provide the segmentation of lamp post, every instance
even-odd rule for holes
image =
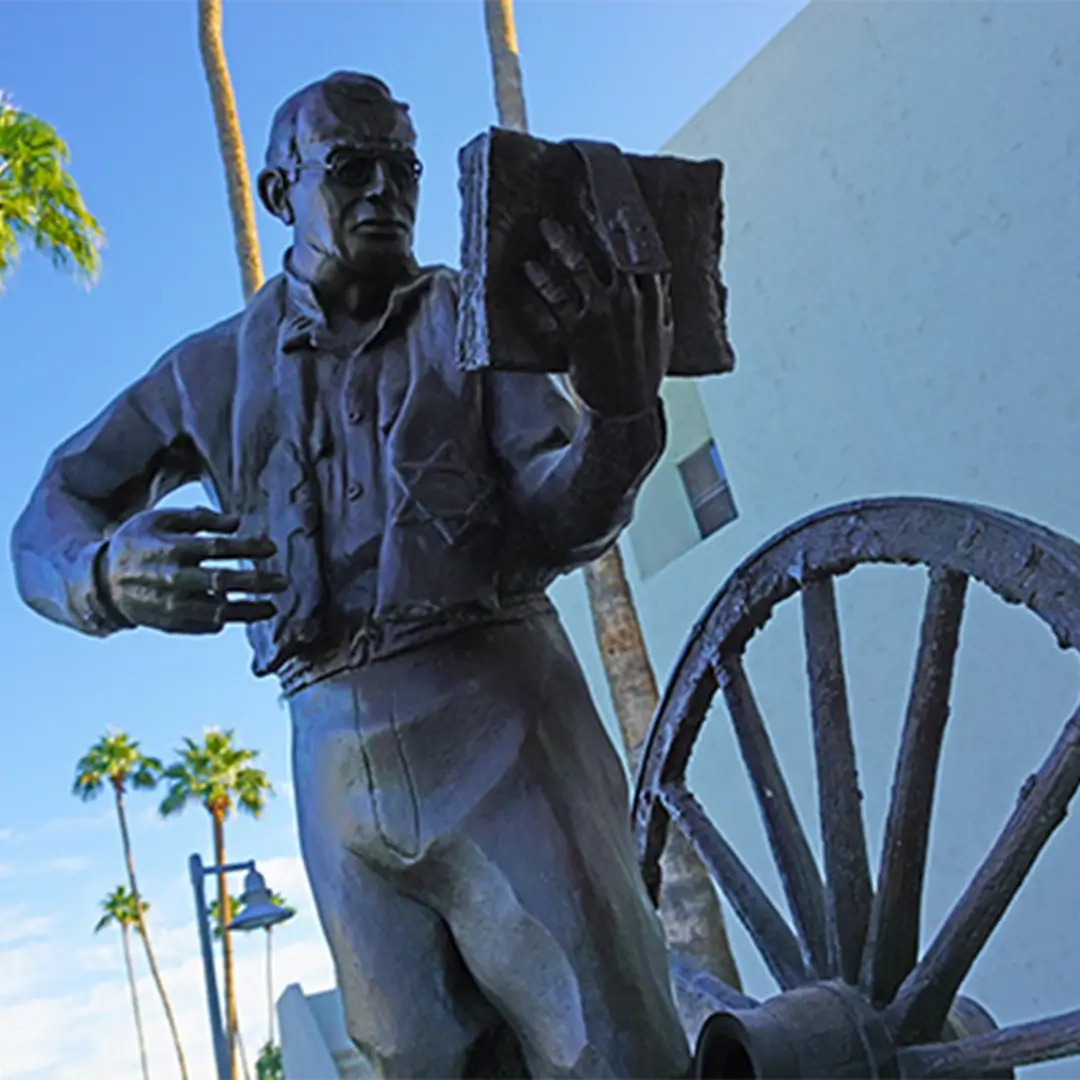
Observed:
[[[205,875],[246,870],[245,890],[241,898],[241,909],[224,929],[243,931],[268,928],[291,918],[294,912],[274,905],[264,879],[256,869],[254,860],[228,864],[221,866],[204,866],[199,854],[191,854],[189,861],[189,871],[194,894],[204,972],[209,1018],[218,1080],[230,1080],[228,1040],[224,1028],[213,957],[211,933],[204,884]]]

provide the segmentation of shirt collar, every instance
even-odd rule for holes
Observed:
[[[327,347],[333,339],[328,326],[327,314],[311,285],[296,274],[291,265],[290,251],[286,252],[284,263],[285,291],[284,315],[279,334],[279,348],[286,353],[307,349],[318,349]],[[394,318],[403,313],[417,297],[429,287],[439,268],[435,267],[419,268],[417,275],[392,289],[386,307],[364,345],[369,346],[380,336]]]

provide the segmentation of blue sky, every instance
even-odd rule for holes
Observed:
[[[253,679],[241,631],[210,639],[177,639],[142,630],[99,642],[46,623],[21,606],[14,590],[5,541],[0,587],[0,645],[7,701],[0,727],[0,1074],[6,1078],[136,1077],[138,1072],[119,947],[110,935],[91,936],[99,899],[123,877],[109,802],[83,806],[69,795],[75,760],[108,726],[122,728],[166,758],[181,738],[210,726],[235,727],[241,742],[257,749],[278,793],[263,820],[231,823],[227,836],[231,856],[259,858],[271,883],[299,906],[299,916],[279,934],[278,983],[300,979],[308,990],[329,986],[330,972],[297,857],[289,784],[287,719],[273,683]],[[208,97],[196,52],[195,0],[49,3],[30,0],[0,5],[0,85],[18,105],[53,123],[72,149],[72,172],[107,234],[102,281],[88,293],[30,253],[7,282],[0,308],[0,520],[6,537],[53,446],[83,424],[177,340],[235,311],[241,296]],[[456,263],[458,247],[456,149],[495,120],[480,0],[226,3],[226,45],[250,162],[257,168],[272,111],[294,88],[338,68],[372,71],[411,104],[426,168],[417,243],[421,261]],[[543,137],[600,137],[637,151],[655,151],[802,7],[777,0],[605,0],[519,0],[518,28],[531,126]],[[162,824],[152,795],[132,797],[134,844],[167,983],[173,992],[194,1077],[211,1075],[186,868],[188,852],[209,848],[209,822],[196,807]],[[260,940],[240,941],[240,1015],[252,1053],[265,1036]],[[140,981],[155,1076],[177,1075],[159,1009],[146,979]],[[279,266],[286,233],[259,210],[265,270]]]

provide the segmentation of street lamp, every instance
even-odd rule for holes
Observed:
[[[191,854],[189,861],[189,869],[195,900],[196,916],[200,939],[212,1040],[218,1076],[218,1080],[230,1080],[229,1044],[225,1034],[212,951],[211,934],[204,884],[205,875],[222,874],[243,870],[247,871],[240,910],[225,929],[244,931],[270,927],[291,918],[294,912],[273,904],[263,876],[256,870],[254,860],[217,866],[204,866],[199,854]]]
[[[249,931],[257,929],[268,929],[292,917],[294,913],[291,909],[281,907],[273,902],[271,891],[267,888],[264,877],[257,871],[252,863],[245,878],[245,889],[241,897],[241,909],[228,925],[229,930]]]

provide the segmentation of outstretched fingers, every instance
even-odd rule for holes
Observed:
[[[266,594],[283,592],[289,584],[285,575],[272,571],[258,570],[210,569],[199,567],[184,567],[174,574],[171,584],[177,589],[193,593],[208,593],[224,595],[230,593]]]
[[[585,253],[581,246],[566,229],[555,220],[546,218],[540,220],[539,227],[542,236],[555,258],[573,275],[586,274],[591,276],[591,268]]]
[[[216,615],[220,627],[228,623],[241,623],[246,624],[260,621],[273,617],[276,613],[276,606],[271,601],[251,600],[234,600],[218,604]]]
[[[193,634],[211,634],[220,632],[229,623],[252,623],[273,617],[277,611],[272,602],[245,600],[230,601],[220,598],[207,597],[185,599],[176,604],[169,622],[162,628],[172,632]]]
[[[236,532],[240,525],[240,519],[237,515],[224,513],[206,507],[180,508],[161,511],[157,519],[158,528],[165,532],[186,533],[211,532],[231,534]]]
[[[575,298],[568,289],[558,283],[550,272],[538,262],[530,260],[524,264],[523,270],[530,283],[558,320],[564,322],[581,308],[581,298]]]
[[[276,545],[266,536],[241,537],[217,536],[215,537],[196,537],[176,541],[173,549],[179,562],[186,564],[196,564],[205,560],[238,558],[245,559],[262,559],[272,557],[276,552]]]
[[[523,266],[526,277],[562,325],[568,328],[578,322],[597,302],[607,289],[597,274],[585,246],[565,227],[552,219],[542,219],[539,224],[539,230],[551,256],[549,268],[532,259]]]
[[[154,532],[162,538],[179,537],[171,546],[181,562],[194,563],[209,559],[247,558],[251,559],[268,558],[276,553],[276,545],[266,536],[235,537],[241,523],[239,516],[202,507],[194,509],[181,509],[161,511],[154,522]],[[196,536],[200,533],[209,533],[214,535]]]

